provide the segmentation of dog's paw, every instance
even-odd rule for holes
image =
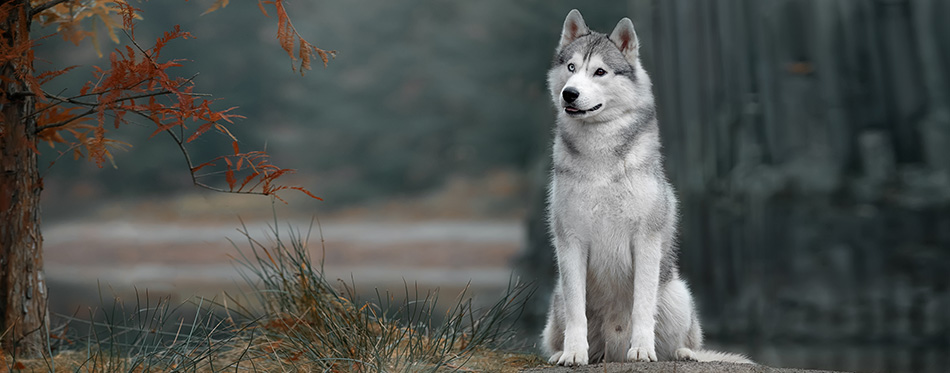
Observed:
[[[651,347],[632,347],[628,350],[627,357],[627,361],[642,362],[653,362],[657,361],[656,353],[655,348]]]
[[[548,363],[553,364],[558,362],[563,354],[563,351],[557,351],[548,359]]]
[[[696,354],[691,349],[683,347],[685,348],[680,348],[675,351],[674,356],[676,360],[683,361],[698,361]]]
[[[558,365],[567,366],[573,366],[588,365],[588,351],[586,350],[563,351],[558,357],[557,362]],[[552,359],[554,358],[552,355]]]
[[[653,362],[658,361],[655,348],[655,343],[652,329],[646,329],[644,330],[635,331],[631,340],[631,347],[628,351],[627,356],[627,361],[644,362]]]

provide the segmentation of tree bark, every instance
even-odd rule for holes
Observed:
[[[2,79],[2,95],[0,99],[0,195],[0,337],[0,347],[4,352],[27,358],[43,356],[47,353],[48,333],[47,287],[42,272],[42,237],[40,231],[40,196],[42,185],[37,166],[36,139],[36,123],[33,117],[35,101],[27,82],[22,79],[24,73],[32,74],[32,59],[25,55],[17,58],[4,59],[0,71]],[[30,9],[28,0],[13,0],[14,7],[0,22],[1,42],[8,46],[29,42]]]

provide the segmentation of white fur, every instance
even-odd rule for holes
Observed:
[[[550,187],[549,211],[559,272],[547,325],[543,334],[543,346],[552,363],[563,365],[583,365],[593,361],[721,360],[750,362],[741,356],[701,350],[702,334],[689,290],[674,268],[668,281],[660,283],[661,264],[665,256],[673,255],[677,205],[675,194],[665,177],[658,176],[660,143],[655,120],[650,114],[655,112],[651,83],[638,58],[638,42],[631,22],[624,18],[609,38],[617,46],[626,45],[618,51],[633,67],[634,79],[615,75],[594,76],[597,70],[611,68],[603,56],[572,53],[563,64],[558,64],[547,74],[550,92],[558,110],[558,133],[553,149],[554,166],[570,176],[554,173]],[[591,32],[575,9],[566,18],[558,51]],[[642,123],[643,129],[625,152],[618,154],[632,123]],[[568,104],[562,97],[566,86],[581,92],[576,100]],[[600,109],[580,114],[569,114],[564,108],[570,106],[588,111],[598,105]],[[573,63],[573,72],[566,67]]]

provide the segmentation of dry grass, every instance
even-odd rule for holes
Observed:
[[[191,372],[241,371],[368,372],[471,371],[512,372],[542,363],[534,355],[505,352],[499,348],[509,343],[512,336],[511,322],[518,316],[530,292],[525,286],[511,284],[506,294],[486,310],[473,310],[472,301],[464,292],[453,299],[447,312],[439,304],[439,291],[422,292],[407,284],[400,297],[411,301],[397,302],[392,294],[378,294],[373,302],[360,301],[348,287],[335,288],[324,279],[322,264],[311,260],[306,246],[310,235],[289,228],[283,236],[275,222],[265,244],[254,238],[242,227],[249,250],[238,250],[240,257],[236,259],[242,276],[256,291],[234,296],[226,294],[216,299],[197,298],[181,305],[172,305],[167,298],[152,299],[147,292],[137,297],[132,308],[118,298],[85,317],[67,317],[67,328],[54,332],[52,341],[60,351],[51,359],[25,361],[6,356],[0,370],[94,372],[186,371]]]
[[[298,362],[294,364],[287,364],[268,356],[253,358],[234,356],[221,356],[215,370],[208,366],[187,369],[173,365],[164,368],[156,366],[132,368],[128,361],[115,364],[90,364],[85,352],[72,350],[57,353],[51,361],[39,360],[20,361],[15,370],[27,372],[46,372],[53,364],[58,372],[109,372],[180,371],[212,372],[219,371],[246,371],[279,372],[289,371],[320,372],[327,371],[322,364],[309,364],[305,362]],[[460,365],[446,364],[440,371],[515,373],[528,368],[540,367],[547,364],[535,354],[508,352],[492,349],[481,349],[474,352],[468,361]],[[254,347],[236,347],[229,354],[239,354]],[[347,371],[343,366],[328,371]],[[0,368],[0,372],[7,372],[4,368]],[[0,358],[0,363],[5,362]]]

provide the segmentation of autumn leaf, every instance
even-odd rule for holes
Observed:
[[[306,41],[297,31],[291,22],[289,17],[283,4],[283,0],[259,0],[258,4],[261,11],[265,16],[269,16],[264,5],[273,5],[278,19],[278,29],[277,36],[278,42],[291,59],[291,67],[303,75],[306,70],[311,70],[311,61],[314,54],[317,54],[321,59],[325,67],[328,65],[329,59],[335,57],[336,51],[331,50],[329,51],[321,49]],[[298,59],[301,61],[299,67],[295,64]]]
[[[78,65],[73,65],[59,70],[49,71],[36,75],[36,79],[41,85],[46,83],[57,77],[67,73],[72,70],[78,67]]]
[[[229,2],[229,0],[216,0],[206,11],[201,14],[202,16],[215,11],[219,9],[223,8],[227,6]]]
[[[37,22],[44,27],[55,26],[58,33],[66,40],[78,45],[85,39],[90,38],[99,58],[103,56],[98,37],[98,32],[100,25],[113,43],[119,43],[117,31],[125,26],[119,22],[121,17],[119,13],[124,5],[128,5],[125,0],[114,0],[112,1],[66,1],[47,8],[34,16]],[[88,20],[91,24],[92,30],[87,30],[82,27],[83,22]],[[42,5],[46,1],[39,1],[33,0],[33,6]]]

